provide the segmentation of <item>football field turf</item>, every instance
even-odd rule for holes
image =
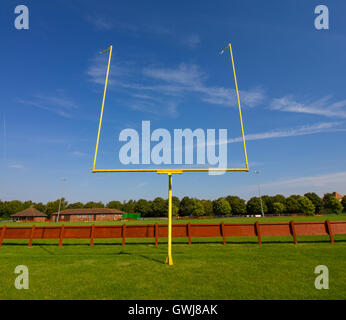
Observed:
[[[158,247],[154,246],[153,239],[128,239],[125,247],[121,246],[121,239],[95,239],[95,245],[90,248],[88,239],[64,239],[64,247],[57,247],[57,240],[34,240],[32,248],[27,248],[27,240],[5,240],[0,250],[0,299],[346,299],[346,236],[335,236],[336,244],[331,244],[327,236],[298,237],[299,242],[296,246],[290,237],[263,237],[263,244],[259,246],[256,238],[227,238],[227,244],[223,245],[220,238],[193,238],[191,246],[184,238],[174,239],[173,248],[174,266],[164,265],[167,249],[166,238],[161,238]],[[13,284],[17,275],[13,271],[17,265],[26,265],[29,270],[29,290],[17,290]],[[314,285],[317,276],[314,272],[317,265],[326,265],[329,270],[329,290],[317,290]],[[341,216],[333,220],[341,220]]]

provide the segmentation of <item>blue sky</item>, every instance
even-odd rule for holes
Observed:
[[[314,10],[319,1],[122,1],[52,1],[7,1],[0,4],[1,65],[0,82],[1,129],[0,196],[2,200],[21,199],[47,202],[63,195],[70,201],[102,201],[165,197],[167,192],[167,176],[150,173],[113,174],[91,174],[106,67],[107,55],[100,55],[98,51],[114,45],[97,167],[119,167],[119,132],[127,127],[139,129],[143,120],[150,120],[153,128],[165,128],[171,131],[175,128],[228,128],[228,158],[230,166],[243,166],[243,161],[232,71],[228,55],[219,55],[220,50],[231,41],[235,59],[251,173],[231,173],[212,177],[205,173],[187,173],[174,177],[174,194],[180,197],[185,195],[211,199],[231,194],[247,198],[258,195],[257,184],[261,183],[262,193],[302,194],[311,190],[320,194],[335,191],[346,194],[345,142],[346,134],[345,54],[346,50],[346,4],[339,1],[323,1],[329,8],[329,30],[316,30],[314,26]],[[24,3],[29,9],[29,30],[17,30],[14,26],[14,7]],[[259,176],[252,173],[254,169],[260,171]]]

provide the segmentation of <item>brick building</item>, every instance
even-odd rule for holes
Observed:
[[[333,192],[333,194],[336,198],[337,199],[340,201],[342,201],[343,197],[342,195],[337,192]]]
[[[48,216],[44,213],[34,208],[29,208],[11,215],[13,221],[28,222],[28,221],[33,222],[42,222],[46,221],[47,217]]]
[[[84,208],[80,209],[67,209],[59,212],[59,221],[73,222],[78,221],[90,222],[95,221],[110,221],[121,220],[123,212],[119,210],[115,209],[103,208]],[[58,212],[52,214],[52,221],[57,221],[58,217]]]

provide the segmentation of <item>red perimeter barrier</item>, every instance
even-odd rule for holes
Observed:
[[[327,221],[293,222],[295,221],[286,222],[264,223],[240,223],[198,224],[192,223],[182,224],[174,224],[172,227],[172,237],[187,237],[190,245],[192,237],[222,237],[222,242],[226,244],[226,237],[237,237],[242,236],[257,237],[260,245],[262,236],[292,236],[294,243],[298,243],[297,236],[322,235],[329,235],[331,243],[334,243],[334,235],[346,234],[346,221]],[[154,238],[156,247],[158,244],[158,238],[167,237],[168,233],[168,224],[157,224],[139,225],[113,225],[101,226],[97,225],[83,226],[50,226],[10,227],[4,226],[0,227],[0,247],[5,239],[29,239],[28,246],[32,246],[33,239],[59,239],[59,246],[63,246],[63,239],[85,238],[90,239],[90,245],[94,245],[94,239],[105,238],[122,238],[122,245],[125,245],[126,238]]]

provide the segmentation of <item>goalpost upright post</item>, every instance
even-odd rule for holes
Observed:
[[[168,173],[169,182],[168,193],[168,255],[166,261],[167,264],[169,265],[173,265],[172,252],[172,206],[172,173]]]
[[[95,151],[93,165],[93,172],[95,172],[95,168],[97,155],[99,140],[102,122],[104,106],[105,99],[108,82],[109,72],[111,59],[112,53],[112,45],[110,45],[110,47],[100,52],[101,54],[106,52],[109,51],[109,55],[108,62],[106,77],[105,82],[103,97],[101,111],[99,123],[98,133],[97,138]]]

